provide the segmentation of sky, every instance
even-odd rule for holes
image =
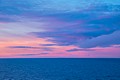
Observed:
[[[118,0],[0,0],[0,58],[120,58],[120,1]]]

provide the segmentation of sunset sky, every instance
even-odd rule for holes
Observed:
[[[120,0],[0,0],[0,58],[120,58]]]

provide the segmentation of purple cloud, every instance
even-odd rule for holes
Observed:
[[[39,49],[43,51],[51,51],[55,48],[46,47],[42,46],[44,47],[39,47],[27,46],[10,46],[6,48],[12,48],[25,49]]]
[[[87,48],[76,48],[72,49],[66,51],[68,52],[72,52],[79,51],[95,51],[95,50]]]
[[[10,46],[7,48],[29,48],[32,49],[30,48],[36,49],[40,47],[36,47],[28,46]]]
[[[85,48],[98,47],[108,47],[113,45],[117,45],[120,44],[120,31],[116,31],[108,35],[104,35],[91,39],[89,39],[85,41],[84,42],[79,44],[80,47]]]
[[[58,44],[40,44],[40,46],[56,46]]]
[[[58,26],[61,25],[61,27],[54,27],[54,26],[54,24],[53,24],[49,26],[53,26],[53,27],[51,27],[49,28],[48,26],[48,31],[42,32],[32,32],[31,34],[35,35],[36,37],[43,38],[51,38],[47,41],[51,41],[53,42],[60,46],[61,44],[61,46],[68,45],[73,45],[78,46],[82,48],[83,47],[84,49],[83,44],[83,42],[84,44],[87,39],[88,41],[104,35],[108,35],[120,30],[119,23],[120,17],[119,19],[119,14],[114,14],[116,15],[112,15],[105,17],[100,16],[103,18],[94,18],[93,20],[89,19],[91,20],[86,20],[86,22],[80,23],[78,21],[78,24],[72,25],[64,26],[61,24],[57,24]],[[104,44],[101,44],[104,46],[98,45],[101,47],[105,46],[108,47],[109,45],[108,46]],[[93,15],[88,13],[90,17],[91,16],[94,17],[94,15],[92,16]],[[112,45],[114,44],[112,43],[107,43]],[[114,37],[114,36],[115,35],[111,36]],[[72,21],[72,16],[71,19]],[[97,46],[92,46],[95,47]],[[118,42],[117,44],[119,44]],[[87,45],[86,43],[85,45]],[[96,14],[97,16],[97,13]],[[64,19],[64,16],[63,17]]]

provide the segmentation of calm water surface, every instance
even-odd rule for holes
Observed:
[[[42,59],[0,59],[0,80],[120,80],[120,59],[70,59],[72,58],[66,59],[67,58],[55,59],[44,58]]]

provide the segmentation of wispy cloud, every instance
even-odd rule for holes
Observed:
[[[58,44],[40,44],[40,46],[56,46]]]
[[[84,52],[89,51],[96,51],[93,49],[91,49],[87,48],[89,49],[83,48],[76,48],[72,49],[66,51],[68,52],[72,52],[81,51],[86,51]]]
[[[39,49],[39,47],[35,47],[29,46],[10,46],[6,48],[26,48],[35,49]]]
[[[31,56],[37,56],[49,54],[50,53],[40,53],[36,54],[36,53],[31,54],[27,54],[23,53],[25,54],[18,54],[15,56],[28,56],[26,57]]]

